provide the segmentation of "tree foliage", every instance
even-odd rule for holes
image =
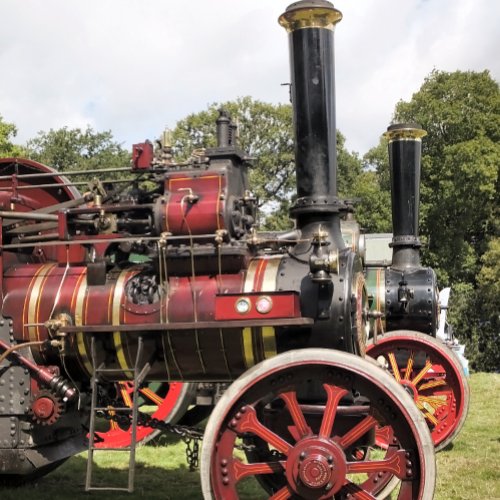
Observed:
[[[14,157],[22,155],[22,149],[18,146],[14,145],[12,141],[17,134],[17,130],[14,124],[10,123],[4,121],[0,114],[0,157]]]
[[[491,78],[489,72],[448,72],[433,71],[410,101],[397,103],[394,120],[401,122],[418,122],[429,134],[423,141],[421,201],[421,232],[427,236],[428,246],[424,254],[426,262],[437,270],[441,286],[451,285],[454,290],[451,306],[455,331],[466,340],[473,367],[480,369],[500,369],[498,331],[499,231],[500,91],[498,83]],[[498,282],[495,289],[494,278]]]
[[[498,173],[500,161],[500,93],[498,83],[493,80],[487,71],[479,73],[458,71],[451,73],[433,71],[409,102],[401,102],[396,106],[395,119],[402,122],[418,122],[429,134],[423,141],[422,182],[421,196],[422,214],[422,229],[428,237],[427,261],[440,272],[441,280],[444,286],[457,281],[473,282],[480,268],[480,259],[493,232],[499,203],[498,190]]]
[[[71,129],[65,127],[56,130],[51,129],[47,132],[39,132],[36,137],[27,142],[26,149],[27,155],[32,159],[53,167],[58,171],[81,170],[122,167],[128,166],[130,161],[130,155],[119,143],[115,141],[110,131],[96,132],[89,126],[84,130],[79,128]]]
[[[487,249],[482,258],[482,267],[478,277],[478,285],[475,308],[479,317],[472,344],[478,348],[474,360],[478,368],[484,371],[498,371],[500,367],[500,238],[496,237],[489,242]]]

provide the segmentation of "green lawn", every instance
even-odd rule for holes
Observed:
[[[500,499],[500,375],[479,373],[471,376],[471,404],[468,419],[460,435],[450,447],[437,455],[438,473],[435,500],[447,500]],[[184,447],[182,443],[172,441],[168,446],[149,445],[139,448],[136,475],[136,492],[132,495],[108,492],[83,493],[86,462],[85,454],[74,457],[54,472],[33,485],[15,489],[3,489],[0,493],[1,500],[18,500],[26,498],[41,500],[105,498],[116,499],[144,498],[151,499],[193,500],[201,498],[198,472],[188,472],[184,457]],[[125,456],[121,453],[99,452],[97,456],[98,470],[106,481],[118,481],[118,485],[126,485]],[[246,499],[258,499],[260,495],[249,493]]]

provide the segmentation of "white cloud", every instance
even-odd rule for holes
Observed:
[[[272,102],[287,102],[289,92],[279,84],[289,80],[287,39],[284,30],[277,25],[277,18],[289,2],[262,0],[192,0],[186,3],[169,0],[92,0],[84,1],[50,0],[1,0],[0,7],[2,26],[0,33],[0,115],[18,126],[20,142],[33,137],[37,131],[66,126],[72,127],[90,125],[99,130],[111,129],[116,139],[127,144],[158,135],[165,125],[171,126],[186,114],[204,109],[207,104],[246,95]],[[375,144],[389,122],[398,98],[409,99],[433,67],[446,70],[490,69],[495,79],[500,79],[500,62],[497,53],[500,42],[496,21],[500,16],[500,3],[496,0],[339,0],[334,4],[345,14],[336,31],[338,126],[347,138],[349,147],[362,153]]]

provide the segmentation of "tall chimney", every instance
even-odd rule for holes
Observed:
[[[420,254],[419,249],[421,245],[419,238],[419,197],[421,162],[421,138],[427,134],[418,124],[395,124],[388,127],[387,131],[384,135],[388,140],[391,183],[393,237],[391,245],[393,249],[393,258],[392,267],[402,269],[420,266]]]
[[[336,150],[335,97],[334,59],[334,26],[342,19],[342,15],[330,2],[323,0],[303,0],[290,5],[280,17],[278,22],[289,32],[289,40],[291,67],[291,90],[294,113],[295,153],[298,198],[291,210],[291,215],[297,218],[297,223],[300,228],[317,214],[336,213],[342,204],[338,201],[336,175],[337,169]]]

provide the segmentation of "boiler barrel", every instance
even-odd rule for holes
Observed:
[[[72,266],[67,269],[54,263],[13,265],[4,275],[3,317],[12,318],[14,335],[17,342],[45,340],[52,336],[44,324],[49,320],[65,317],[71,331],[67,338],[65,365],[73,380],[87,380],[92,373],[91,340],[93,334],[97,342],[96,363],[117,371],[107,377],[111,380],[131,379],[138,348],[137,335],[144,335],[144,361],[152,362],[149,380],[186,380],[231,381],[257,363],[291,347],[292,340],[300,347],[306,346],[309,321],[301,321],[298,301],[289,315],[287,308],[273,323],[271,312],[265,311],[260,319],[244,322],[245,316],[238,313],[236,304],[240,298],[249,302],[250,316],[256,319],[257,301],[264,298],[276,308],[284,307],[276,293],[291,294],[277,291],[279,271],[284,256],[264,256],[253,259],[246,271],[233,274],[170,277],[165,287],[166,293],[159,294],[155,276],[147,266],[140,265],[110,273],[104,285],[89,285],[86,266]],[[36,363],[60,365],[59,352],[34,347],[32,350]],[[232,314],[233,318],[219,320],[217,313],[217,298],[223,299],[227,314]],[[294,315],[300,325],[290,327],[290,315]]]

